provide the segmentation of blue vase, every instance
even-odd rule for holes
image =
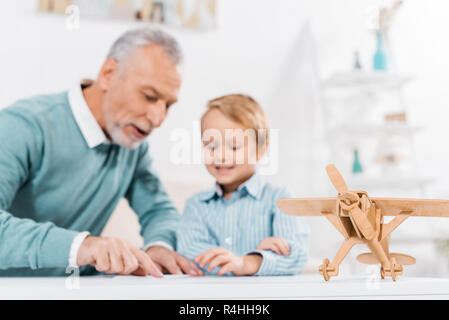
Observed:
[[[384,37],[380,31],[376,31],[377,45],[377,49],[374,55],[373,64],[373,69],[376,70],[387,70],[388,68],[387,53],[386,55],[385,47],[384,43],[385,41]]]
[[[354,152],[354,160],[352,168],[352,173],[355,174],[359,174],[363,172],[363,169],[359,159],[359,153],[357,149],[355,149]]]

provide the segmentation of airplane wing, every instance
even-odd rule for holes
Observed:
[[[449,217],[449,200],[417,199],[383,198],[369,198],[381,209],[384,216],[396,216],[403,212],[411,212],[410,216],[437,217]],[[321,216],[323,212],[336,214],[336,198],[311,198],[297,199],[293,198],[291,199],[281,199],[276,202],[277,206],[284,212],[291,215],[302,216]]]
[[[277,206],[285,213],[292,215],[301,216],[321,216],[321,212],[332,213],[336,214],[336,198],[335,197],[331,198],[320,198],[298,199],[293,198],[291,199],[281,199],[276,202]]]
[[[370,200],[374,201],[377,207],[381,209],[384,216],[394,216],[398,215],[402,212],[411,212],[410,216],[435,217],[449,217],[449,200],[416,199],[383,198],[371,198],[370,196]]]

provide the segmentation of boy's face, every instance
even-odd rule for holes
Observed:
[[[217,109],[212,109],[204,116],[202,126],[202,140],[204,148],[204,156],[206,168],[219,184],[224,186],[238,184],[242,183],[254,173],[258,159],[256,144],[256,131],[247,128],[240,124],[233,121],[225,116],[222,112]]]

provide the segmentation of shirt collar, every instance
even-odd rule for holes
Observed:
[[[83,81],[82,85],[79,83],[68,91],[68,98],[71,109],[78,126],[81,132],[89,147],[90,148],[94,148],[101,144],[105,144],[109,143],[109,141],[95,118],[92,113],[87,104],[82,91],[82,86],[87,86],[92,82]]]
[[[265,183],[260,175],[256,172],[245,182],[237,189],[246,189],[247,192],[256,199],[260,197],[262,189]]]
[[[236,192],[246,193],[256,199],[260,198],[263,186],[264,186],[265,182],[259,174],[256,171],[251,177],[237,188]],[[218,183],[215,183],[215,188],[204,193],[201,197],[202,201],[207,201],[215,197],[223,197],[223,191],[221,187]]]

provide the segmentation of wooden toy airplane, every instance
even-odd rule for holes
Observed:
[[[328,175],[339,195],[335,198],[297,199],[281,199],[277,201],[277,206],[285,213],[298,216],[325,216],[345,239],[334,259],[330,264],[327,258],[319,268],[319,272],[327,282],[331,277],[338,275],[340,264],[353,246],[357,244],[366,244],[372,253],[363,253],[357,257],[358,261],[367,264],[381,264],[380,270],[382,279],[390,275],[395,282],[398,275],[403,274],[403,265],[411,265],[416,262],[415,258],[407,255],[389,252],[390,234],[403,222],[410,216],[437,217],[449,217],[449,200],[407,199],[377,198],[370,198],[365,191],[349,191],[344,179],[334,165],[327,165],[326,170]],[[386,216],[395,216],[389,223],[385,224],[382,219]]]

